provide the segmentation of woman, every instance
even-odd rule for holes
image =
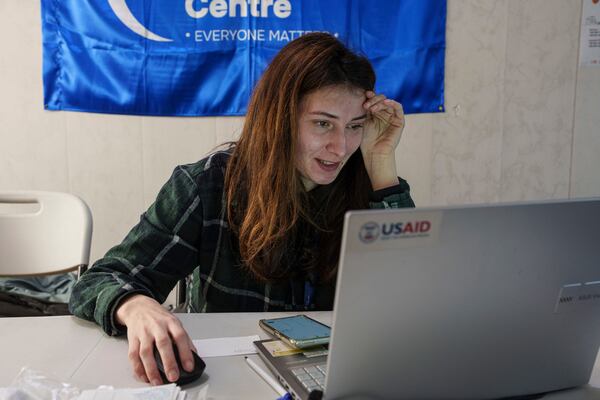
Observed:
[[[286,45],[272,61],[253,91],[240,141],[194,164],[177,167],[153,204],[120,245],[113,248],[80,278],[72,293],[70,308],[74,315],[98,322],[109,335],[128,333],[129,357],[138,378],[156,384],[161,383],[153,355],[155,344],[163,360],[169,380],[176,381],[179,373],[174,359],[172,342],[176,345],[185,370],[191,370],[193,343],[177,319],[160,305],[177,282],[193,272],[189,312],[331,310],[332,306],[344,213],[350,209],[414,206],[406,182],[397,177],[394,153],[404,126],[403,110],[399,103],[374,93],[375,76],[369,61],[351,52],[331,35],[313,32]]]

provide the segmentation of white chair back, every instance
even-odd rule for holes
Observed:
[[[19,276],[51,274],[83,269],[89,264],[92,229],[92,215],[86,203],[80,198],[68,193],[33,191],[0,192],[0,206],[9,211],[0,209],[0,276]],[[19,210],[19,205],[31,205],[35,210]],[[10,212],[11,208],[18,211]]]

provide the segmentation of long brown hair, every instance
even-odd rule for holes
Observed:
[[[297,244],[299,237],[297,230],[300,221],[312,227],[318,232],[317,252],[310,266],[324,282],[331,279],[336,275],[344,213],[349,209],[366,208],[371,187],[359,149],[352,155],[334,182],[327,186],[327,195],[320,205],[319,219],[310,213],[308,195],[304,189],[294,162],[297,142],[300,103],[304,96],[318,89],[333,85],[344,85],[365,90],[374,90],[375,78],[373,68],[367,59],[352,52],[333,36],[323,33],[309,33],[287,44],[273,59],[257,84],[250,100],[243,130],[229,160],[225,180],[229,224],[238,237],[242,261],[255,278],[262,281],[274,281],[286,278],[292,273],[285,261],[286,254]]]

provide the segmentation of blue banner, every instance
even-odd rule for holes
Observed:
[[[326,31],[335,35],[352,49],[367,56],[377,72],[377,91],[401,102],[408,113],[444,111],[444,76],[446,0],[111,0],[42,0],[44,103],[46,109],[126,114],[189,116],[244,115],[254,85],[273,56],[288,42],[309,31]]]

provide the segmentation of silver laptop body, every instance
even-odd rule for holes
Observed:
[[[533,394],[586,384],[589,380],[600,342],[600,199],[538,203],[350,212],[346,215],[325,384],[325,399],[486,399]]]

